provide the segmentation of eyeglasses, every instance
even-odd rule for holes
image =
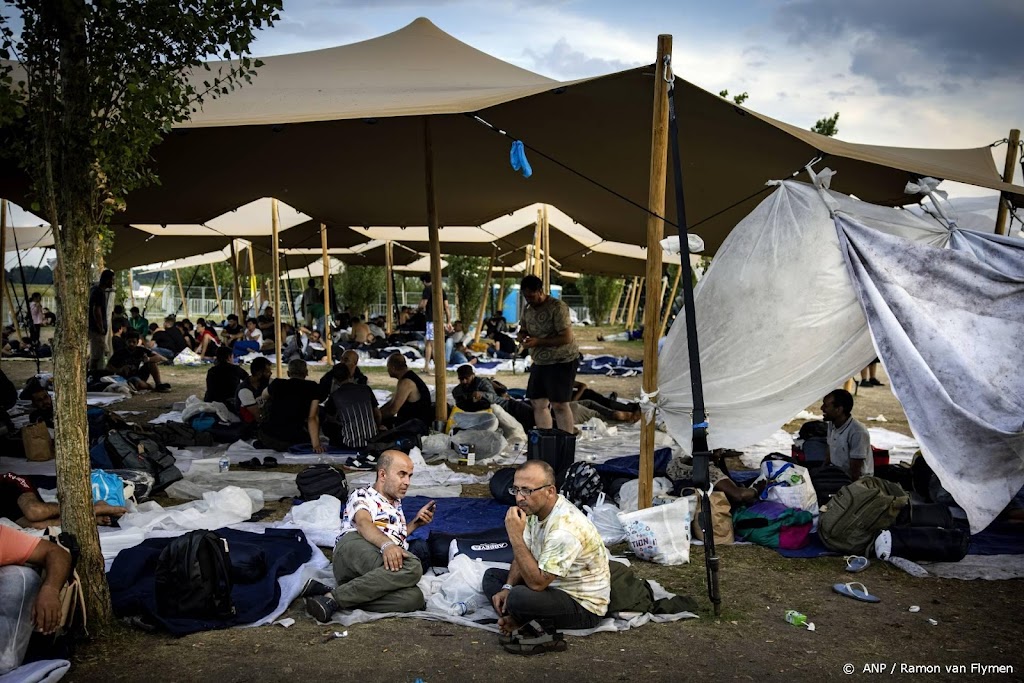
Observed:
[[[516,487],[516,486],[509,487],[508,491],[513,497],[520,495],[527,497],[540,490],[549,486],[555,486],[552,484],[548,484],[539,487],[533,488]]]

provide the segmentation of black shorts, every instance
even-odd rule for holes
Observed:
[[[575,360],[568,362],[542,365],[532,364],[526,394],[526,399],[546,398],[555,403],[567,403],[572,399],[573,387],[579,363]]]

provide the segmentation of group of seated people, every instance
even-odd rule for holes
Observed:
[[[218,352],[216,363],[207,371],[205,401],[219,401],[234,411],[249,428],[247,435],[255,436],[262,447],[285,451],[295,446],[309,444],[314,452],[324,452],[321,434],[328,438],[332,448],[343,450],[361,449],[380,431],[393,425],[416,419],[428,426],[432,420],[434,408],[428,387],[408,366],[404,356],[395,353],[387,361],[388,372],[397,382],[393,398],[381,407],[358,366],[359,356],[355,351],[345,351],[337,363],[315,383],[308,379],[308,365],[303,359],[293,359],[287,363],[287,377],[271,381],[273,367],[268,359],[260,357],[253,360],[248,373],[236,364],[230,350],[224,346]]]
[[[509,653],[532,654],[566,650],[565,640],[552,636],[557,629],[595,629],[607,612],[611,591],[611,571],[608,552],[595,525],[575,506],[557,491],[553,468],[542,460],[531,460],[517,469],[511,491],[517,502],[506,513],[505,524],[514,558],[508,570],[490,569],[484,574],[483,589],[499,616],[500,643]],[[415,469],[412,460],[403,451],[386,450],[376,464],[376,479],[373,485],[350,492],[344,512],[341,532],[334,547],[332,566],[336,584],[334,588],[310,578],[301,592],[308,613],[320,622],[328,622],[338,610],[360,609],[372,612],[412,612],[425,609],[425,598],[417,585],[423,573],[421,562],[409,551],[408,536],[418,528],[432,523],[437,507],[435,500],[424,505],[412,520],[407,521],[400,502],[407,495]]]

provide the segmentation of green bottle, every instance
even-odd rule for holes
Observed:
[[[785,621],[796,626],[805,626],[807,622],[807,616],[794,610],[788,610],[785,614]]]

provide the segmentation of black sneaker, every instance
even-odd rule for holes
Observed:
[[[875,378],[872,378],[869,380],[870,386],[885,386],[885,385]]]
[[[172,386],[168,383],[160,383],[155,386],[155,391],[162,393],[170,392]]]
[[[861,387],[868,387],[877,386],[873,384],[872,384],[871,380],[864,379],[866,380],[860,380],[859,385]]]
[[[305,597],[305,606],[307,613],[321,623],[329,622],[332,616],[339,608],[338,604],[333,598],[328,595]]]
[[[304,598],[325,595],[331,591],[331,588],[323,583],[313,579],[308,579],[300,592],[298,597]]]

